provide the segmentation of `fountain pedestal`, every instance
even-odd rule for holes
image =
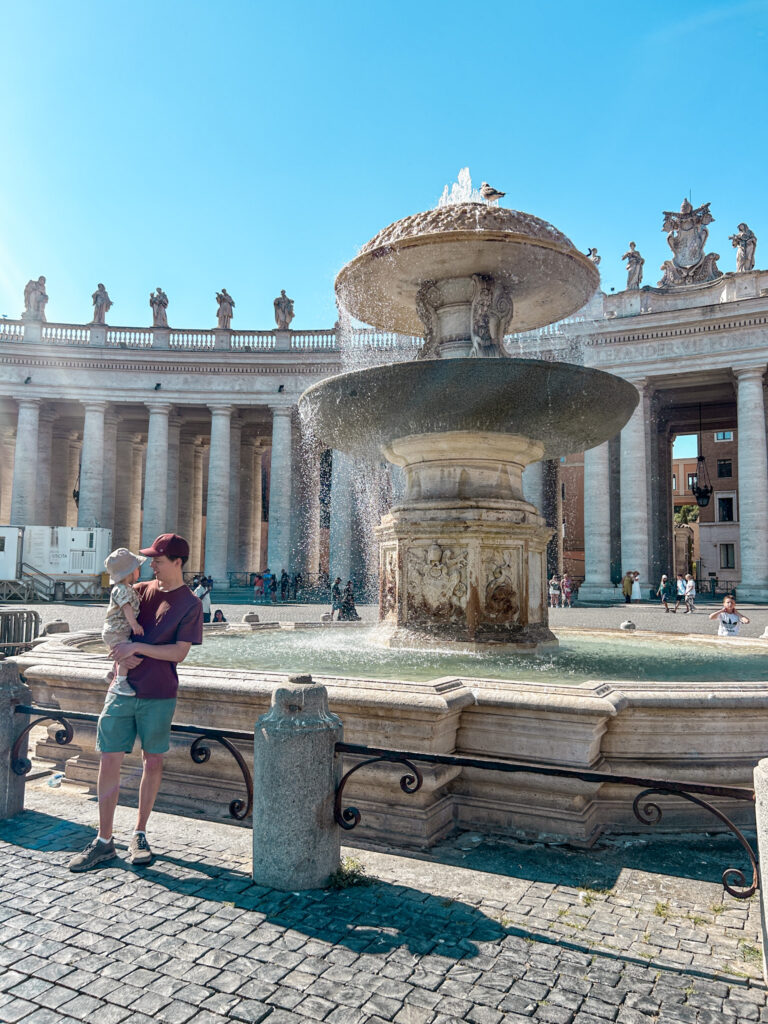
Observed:
[[[405,499],[383,518],[377,532],[380,548],[380,619],[392,628],[385,641],[394,647],[450,640],[452,647],[481,648],[489,644],[512,643],[517,651],[535,652],[558,645],[547,624],[546,583],[546,547],[553,533],[534,507],[522,495],[522,469],[543,456],[543,444],[519,435],[480,431],[456,431],[402,437],[381,448],[389,461],[404,468]]]

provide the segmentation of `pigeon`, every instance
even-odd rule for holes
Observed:
[[[504,197],[506,193],[496,190],[486,182],[482,182],[480,188],[480,193],[483,199],[490,204],[492,203],[497,204],[500,199]]]

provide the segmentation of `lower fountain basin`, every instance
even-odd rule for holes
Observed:
[[[525,359],[482,359],[462,358],[426,360],[385,365],[338,375],[315,384],[304,393],[298,405],[303,419],[315,437],[336,449],[350,452],[383,448],[406,436],[466,431],[518,435],[540,444],[542,459],[587,450],[617,435],[630,417],[639,399],[633,384],[606,372],[572,364]]]

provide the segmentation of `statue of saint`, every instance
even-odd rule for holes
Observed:
[[[589,248],[586,254],[589,259],[597,266],[601,263],[601,258],[598,254],[597,248]]]
[[[755,262],[755,254],[757,238],[745,222],[738,225],[738,233],[729,237],[732,242],[733,247],[737,249],[737,273],[744,273],[754,270]]]
[[[279,297],[274,300],[275,317],[278,329],[283,330],[289,330],[291,321],[294,317],[294,304],[293,300],[286,296],[284,288]]]
[[[221,292],[216,294],[216,299],[218,304],[217,319],[219,329],[229,329],[235,305],[234,301],[225,288],[222,288]]]
[[[637,252],[635,241],[629,242],[629,250],[620,258],[627,261],[627,290],[638,290],[642,281],[644,260],[638,250]]]
[[[155,293],[150,293],[149,303],[153,311],[153,327],[168,327],[167,314],[168,298],[165,292],[158,286]]]
[[[36,281],[31,279],[24,288],[24,295],[25,309],[22,315],[22,319],[46,322],[45,307],[48,300],[48,296],[45,290],[46,278],[42,276]]]
[[[94,313],[92,323],[103,325],[106,323],[106,314],[113,304],[103,283],[99,283],[96,290],[92,295],[92,300],[94,308]]]
[[[717,279],[723,274],[716,265],[720,255],[713,253],[704,255],[704,248],[708,235],[707,225],[715,221],[709,210],[709,202],[694,210],[689,200],[684,199],[679,212],[664,211],[664,221],[662,230],[668,232],[667,241],[674,255],[672,259],[664,262],[661,268],[665,274],[658,286],[663,287],[701,283]]]

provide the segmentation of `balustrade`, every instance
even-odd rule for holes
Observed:
[[[88,345],[90,341],[90,327],[75,325],[46,323],[42,325],[41,338],[44,343],[71,345]]]
[[[169,347],[173,349],[196,350],[213,350],[215,342],[215,335],[212,330],[206,331],[170,331]]]
[[[271,330],[267,331],[235,331],[230,334],[230,348],[233,350],[256,350],[261,351],[274,349],[275,345],[274,331]]]
[[[152,346],[153,342],[153,333],[151,328],[137,328],[111,327],[107,329],[106,340],[106,345],[124,348],[148,348]]]
[[[336,331],[333,329],[324,329],[322,330],[300,332],[293,332],[291,338],[291,350],[299,350],[337,349]]]
[[[7,341],[23,341],[24,333],[24,324],[22,321],[0,320],[0,340]]]

